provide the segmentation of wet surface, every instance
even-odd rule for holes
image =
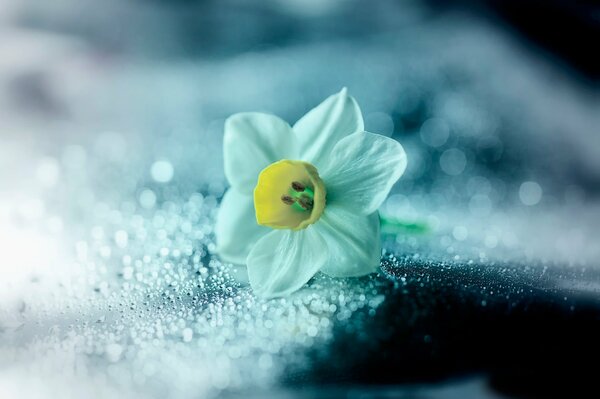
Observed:
[[[315,381],[325,384],[343,383],[386,384],[430,382],[465,376],[487,375],[492,388],[501,393],[531,397],[568,396],[578,392],[588,392],[594,386],[590,364],[599,354],[599,347],[593,342],[600,329],[599,300],[597,294],[578,287],[557,288],[552,281],[561,280],[576,284],[577,280],[598,281],[598,272],[580,274],[566,271],[559,266],[527,265],[510,263],[490,265],[484,264],[429,263],[407,259],[391,259],[383,262],[384,273],[393,282],[379,293],[386,299],[375,312],[362,312],[353,319],[358,326],[341,322],[334,326],[334,341],[326,348],[313,351],[314,361],[305,373],[293,374],[290,382]]]
[[[82,11],[67,1],[65,6],[47,9],[25,1],[0,13],[5,40],[0,45],[0,386],[8,397],[83,396],[92,391],[96,397],[417,397],[567,397],[592,386],[594,380],[587,361],[598,359],[600,330],[599,203],[600,178],[597,93],[496,27],[459,13],[437,13],[420,4],[377,6],[365,15],[332,1],[325,20],[274,3],[269,6],[241,8],[184,2],[171,9],[160,2],[99,5],[83,25],[74,16]],[[367,129],[399,139],[407,151],[410,166],[380,211],[392,223],[384,230],[381,272],[360,279],[336,280],[318,274],[304,289],[287,298],[270,301],[254,298],[241,269],[222,263],[214,253],[214,218],[225,188],[221,152],[223,119],[234,112],[260,110],[278,114],[291,122],[345,85],[361,104]],[[122,21],[137,10],[135,21],[119,30],[103,30],[108,21]],[[206,11],[199,20],[213,24],[196,28],[204,41],[193,41],[197,9]],[[250,21],[238,29],[211,29],[221,21]]]

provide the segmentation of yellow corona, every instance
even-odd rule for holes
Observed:
[[[257,224],[277,229],[301,230],[316,222],[321,216],[324,210],[326,202],[326,191],[325,186],[318,173],[317,169],[311,164],[307,162],[283,159],[268,166],[259,173],[257,185],[254,190],[254,201]]]

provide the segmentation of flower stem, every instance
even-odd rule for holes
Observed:
[[[423,222],[405,221],[399,219],[387,217],[380,214],[380,219],[381,229],[383,233],[392,234],[398,234],[402,233],[407,234],[424,234],[430,232],[430,227],[427,223]]]

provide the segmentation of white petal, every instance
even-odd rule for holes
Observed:
[[[327,248],[320,234],[311,226],[301,231],[281,230],[275,230],[265,236],[258,241],[249,254],[247,262],[250,284],[257,295],[264,297],[284,296],[299,289],[311,279],[314,275],[325,263],[327,259]]]
[[[356,132],[364,130],[364,124],[360,108],[354,99],[347,94],[345,87],[342,91],[328,98],[301,118],[292,128],[297,136],[300,147],[300,154],[303,160],[313,163],[317,168],[321,167],[329,154],[337,142],[344,137]]]
[[[231,188],[226,193],[222,200],[216,219],[215,231],[217,246],[217,251],[222,259],[228,262],[239,264],[245,264],[248,255],[252,247],[259,239],[271,230],[263,226],[258,225],[256,221],[252,196],[239,193],[235,188]]]
[[[407,162],[403,147],[395,140],[382,136],[365,132],[359,132],[351,135],[341,140],[335,147],[330,155],[329,163],[320,173],[327,189],[327,204],[339,202],[354,208],[364,215],[368,215],[376,211],[385,199],[394,184],[404,172]]]
[[[376,271],[380,265],[381,251],[380,224],[378,212],[367,216],[357,214],[350,209],[337,205],[329,205],[315,226],[327,244],[329,252],[329,259],[321,271],[333,277],[352,277],[365,275]]]
[[[296,138],[288,123],[273,115],[258,113],[239,113],[228,118],[225,123],[224,144],[224,169],[226,177],[230,184],[241,192],[251,194],[256,184],[259,173],[268,165],[282,159],[295,159],[297,152]]]

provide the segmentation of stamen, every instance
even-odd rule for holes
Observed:
[[[306,187],[302,183],[295,181],[291,184],[293,190],[297,192],[302,192],[304,191]]]
[[[283,195],[281,198],[282,202],[286,204],[287,205],[293,205],[296,201],[295,199],[290,196],[286,195]]]
[[[283,228],[288,228],[294,231],[303,229],[314,223],[322,216],[326,203],[326,188],[319,176],[316,168],[312,165],[303,161],[281,160],[266,167],[259,175],[257,184],[254,190],[254,202],[257,224],[278,229]]]
[[[297,203],[304,209],[308,211],[308,210],[312,210],[314,203],[314,202],[311,198],[306,195],[303,195],[299,198]]]

